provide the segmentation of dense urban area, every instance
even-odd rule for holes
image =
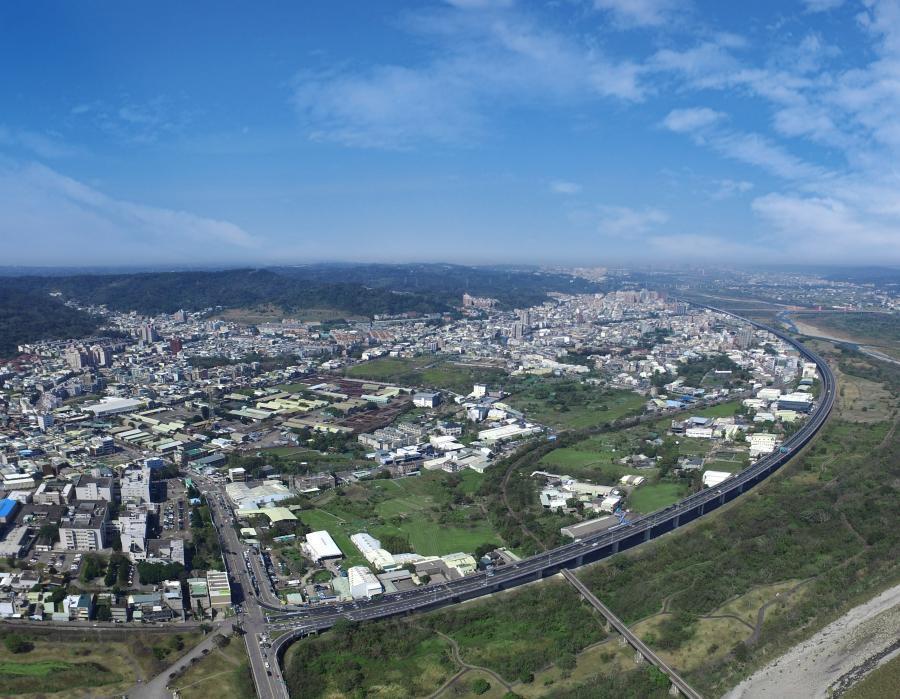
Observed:
[[[471,576],[489,584],[537,554],[617,531],[703,491],[719,489],[754,464],[780,456],[825,398],[821,370],[782,337],[739,317],[724,299],[740,298],[787,331],[816,322],[838,334],[865,326],[868,344],[840,345],[840,362],[879,359],[879,368],[897,357],[896,294],[889,288],[800,276],[764,275],[686,285],[671,276],[640,278],[600,269],[553,271],[605,291],[545,292],[543,302],[516,308],[513,300],[464,293],[447,309],[306,320],[301,312],[258,320],[249,309],[206,307],[147,314],[46,289],[46,301],[91,319],[86,337],[22,342],[0,368],[0,524],[3,528],[0,616],[17,631],[1,631],[8,652],[26,657],[46,628],[118,628],[148,635],[158,677],[145,671],[133,693],[175,690],[190,666],[165,674],[190,643],[226,658],[235,693],[281,696],[351,695],[394,683],[403,696],[423,696],[445,685],[461,692],[535,695],[557,683],[562,696],[589,696],[571,679],[583,653],[603,640],[603,624],[558,581],[507,594],[512,609],[546,608],[549,637],[518,653],[491,656],[491,630],[473,653],[479,664],[464,663],[454,628],[470,641],[477,607],[515,627],[502,598],[423,616],[419,622],[373,621],[281,647],[276,641],[318,609],[363,614],[372,602],[439,590]],[[617,612],[633,622],[653,611],[656,580],[642,593],[637,560],[619,557],[582,577]],[[665,654],[695,634],[700,610],[689,605],[645,629],[644,641]],[[78,663],[62,662],[44,689],[135,684],[121,673],[102,665],[89,674]],[[867,375],[858,411],[896,410],[897,374]],[[636,675],[612,664],[607,681],[668,689],[666,673]],[[433,656],[445,638],[454,652],[397,679],[401,658]],[[809,575],[779,576],[776,567],[761,582],[789,590]],[[763,528],[803,506],[799,500],[751,525]],[[753,644],[731,644],[717,649],[744,662]],[[828,517],[828,507],[807,506],[800,518]],[[726,581],[705,581],[717,606],[733,596],[710,591]],[[556,675],[534,684],[549,662]]]

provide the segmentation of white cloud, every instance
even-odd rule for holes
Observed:
[[[719,88],[726,84],[741,68],[741,64],[732,54],[732,49],[739,47],[733,35],[721,35],[715,40],[705,41],[695,46],[681,50],[668,48],[657,51],[647,62],[647,69],[657,73],[671,73],[687,81],[688,85],[696,89],[709,88]]]
[[[741,194],[749,193],[754,187],[753,183],[745,180],[735,180],[726,178],[716,182],[716,188],[711,195],[713,199],[720,200],[726,199]]]
[[[455,79],[450,66],[436,66],[429,73],[396,66],[382,66],[363,76],[347,75],[299,76],[293,99],[294,105],[310,128],[310,135],[315,139],[333,140],[352,146],[389,148],[406,146],[421,139],[443,143],[461,143],[472,141],[481,130],[481,119],[474,107],[473,97],[468,88]]]
[[[669,21],[677,11],[683,8],[686,4],[677,0],[594,0],[594,6],[599,10],[609,12],[617,24],[624,27],[658,27]]]
[[[826,12],[836,9],[844,4],[845,0],[803,0],[803,3],[807,12],[813,13]]]
[[[600,232],[608,236],[629,238],[643,235],[657,226],[666,223],[669,218],[667,213],[654,208],[635,209],[621,206],[602,205],[597,207],[597,227]]]
[[[886,264],[896,264],[900,259],[900,218],[885,219],[864,211],[837,198],[825,196],[805,196],[793,194],[770,193],[753,201],[752,210],[778,233],[776,241],[788,256],[817,261],[838,259],[846,263],[879,261]]]
[[[25,129],[15,129],[0,125],[0,145],[12,147],[20,147],[44,159],[55,159],[75,156],[83,152],[81,149],[63,142],[58,136],[45,134]]]
[[[550,188],[553,193],[567,195],[571,195],[580,193],[583,187],[579,184],[574,182],[561,180],[557,180],[550,183]]]
[[[501,104],[507,107],[536,103],[575,106],[604,98],[636,103],[646,97],[641,80],[642,68],[634,62],[613,60],[588,41],[549,29],[515,11],[503,10],[484,15],[452,9],[445,12],[416,14],[404,26],[418,36],[436,42],[435,59],[417,66],[379,65],[361,71],[348,68],[302,73],[296,77],[293,103],[308,134],[313,138],[364,147],[403,148],[422,142],[468,144],[482,138],[489,125],[489,116]]]
[[[663,119],[662,126],[676,133],[692,133],[720,122],[727,115],[706,107],[696,108],[674,109]]]
[[[15,258],[21,263],[75,264],[117,262],[148,263],[177,259],[211,261],[238,260],[260,242],[235,224],[186,212],[116,199],[38,163],[17,161],[0,157],[0,238],[8,241],[16,240]]]
[[[730,158],[762,168],[772,174],[785,179],[792,180],[825,178],[829,175],[824,169],[806,162],[786,151],[779,145],[762,135],[756,133],[725,132],[708,139],[713,148]]]
[[[70,122],[75,123],[88,123],[117,140],[143,144],[154,143],[166,136],[178,135],[184,131],[191,121],[191,112],[164,95],[145,101],[124,100],[121,104],[99,101],[78,103],[69,110]]]
[[[509,7],[513,5],[513,0],[444,0],[450,5],[461,9],[474,10],[479,10],[505,8]]]

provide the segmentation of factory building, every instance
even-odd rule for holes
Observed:
[[[351,596],[355,599],[367,599],[379,594],[383,591],[382,584],[374,574],[367,568],[363,566],[354,566],[348,569],[348,579]]]
[[[326,530],[310,532],[306,536],[306,547],[312,560],[316,562],[328,559],[342,558],[343,554],[330,535]]]

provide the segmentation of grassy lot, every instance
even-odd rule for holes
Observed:
[[[809,332],[814,334],[817,329],[820,334],[880,348],[887,353],[897,357],[900,352],[900,315],[883,313],[800,313],[792,314],[792,318],[801,330],[806,326],[810,326]]]
[[[252,699],[256,696],[244,643],[240,637],[231,637],[226,647],[213,650],[199,661],[190,666],[186,672],[170,684],[177,690],[181,699],[219,699],[223,697],[238,699]]]
[[[643,397],[629,391],[612,390],[571,379],[540,379],[528,378],[510,389],[513,393],[506,401],[513,407],[524,412],[528,418],[558,429],[577,429],[596,426],[640,411],[645,402]]]
[[[2,696],[44,696],[56,699],[90,699],[120,695],[139,680],[146,680],[156,675],[200,640],[200,633],[180,633],[180,651],[173,640],[174,634],[151,633],[137,629],[127,634],[61,632],[37,628],[25,631],[8,629],[2,635],[13,633],[22,636],[32,644],[32,649],[24,653],[13,654],[0,642],[0,684],[3,688]]]
[[[844,374],[838,370],[841,385],[837,396],[837,409],[842,418],[854,422],[873,423],[887,419],[891,411],[897,406],[897,401],[891,398],[890,393],[879,382]]]
[[[900,685],[900,656],[894,658],[872,672],[843,695],[844,699],[884,699],[888,697],[896,696],[897,690]]]
[[[741,406],[741,402],[736,400],[702,408],[690,413],[693,415],[707,417],[729,417],[735,415]]]
[[[346,376],[352,378],[367,379],[413,387],[424,387],[449,390],[463,394],[469,394],[474,383],[500,384],[508,375],[503,369],[464,365],[445,357],[430,355],[413,358],[379,358],[353,366],[346,371]]]
[[[364,530],[377,538],[392,534],[406,536],[415,552],[425,555],[442,555],[461,551],[470,553],[483,543],[502,544],[470,497],[479,487],[484,477],[471,470],[453,476],[439,471],[402,479],[364,481],[342,489],[340,493],[330,493],[316,501],[317,509],[305,510],[300,515],[304,522],[314,528],[327,530],[348,558],[347,566],[363,561],[348,537]]]
[[[688,488],[686,483],[659,482],[654,484],[646,484],[636,488],[628,497],[628,508],[641,513],[649,513],[663,508],[686,496]]]
[[[555,470],[574,477],[583,478],[602,484],[611,485],[616,483],[624,475],[641,475],[649,478],[657,474],[657,469],[640,469],[616,463],[624,454],[608,450],[601,447],[599,451],[594,451],[577,446],[558,449],[545,456],[540,462],[542,467],[551,470]]]
[[[122,683],[123,675],[114,672],[106,665],[90,660],[75,663],[56,660],[48,660],[33,662],[17,662],[4,660],[0,662],[0,676],[5,696],[67,692],[71,692],[77,688],[92,688],[103,687]]]
[[[737,473],[743,469],[743,462],[739,460],[717,460],[706,461],[704,464],[704,470],[709,470],[733,473]]]

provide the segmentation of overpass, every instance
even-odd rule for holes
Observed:
[[[563,570],[562,574],[569,583],[596,609],[604,616],[610,626],[620,633],[623,639],[636,650],[638,657],[650,662],[669,678],[676,690],[689,699],[701,699],[701,696],[638,637],[569,570]]]
[[[666,534],[699,518],[735,499],[776,471],[808,444],[825,422],[833,406],[835,398],[835,378],[826,362],[814,352],[780,331],[720,309],[709,307],[713,311],[732,316],[770,333],[791,345],[807,360],[815,363],[822,378],[822,389],[812,412],[800,429],[786,440],[778,451],[765,457],[713,488],[700,491],[668,507],[635,520],[511,564],[491,572],[483,572],[440,585],[431,585],[402,592],[387,594],[373,600],[344,604],[332,604],[301,610],[280,610],[267,614],[267,625],[271,632],[283,634],[272,644],[272,652],[280,661],[286,648],[293,640],[328,629],[340,620],[359,622],[430,610],[466,601],[555,575],[561,572],[601,560]]]

